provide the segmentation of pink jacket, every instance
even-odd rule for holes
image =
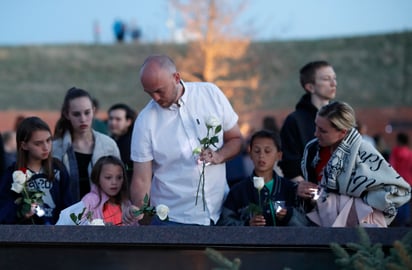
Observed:
[[[84,204],[86,208],[85,215],[84,213],[82,219],[87,219],[87,214],[89,211],[92,215],[91,214],[91,219],[103,219],[103,208],[105,203],[110,199],[109,196],[98,188],[95,184],[91,184],[91,191],[84,196],[81,200]],[[126,202],[122,203],[122,212],[125,207],[132,205],[131,204],[131,203],[128,199]],[[99,198],[99,192],[100,194],[101,201]]]

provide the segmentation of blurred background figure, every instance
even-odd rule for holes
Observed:
[[[0,177],[4,174],[6,166],[5,165],[5,155],[4,151],[3,142],[2,136],[0,136]]]
[[[357,121],[357,128],[363,139],[371,144],[376,148],[376,143],[374,138],[369,135],[368,134],[368,129],[366,124],[360,121]]]
[[[114,139],[119,149],[122,161],[125,165],[128,178],[129,182],[133,173],[133,162],[130,158],[131,136],[132,136],[133,124],[136,117],[136,112],[127,105],[125,104],[119,103],[111,106],[108,111],[108,128],[110,136]]]
[[[113,29],[116,40],[119,43],[123,43],[126,29],[126,26],[124,22],[119,19],[116,19],[113,25]]]
[[[279,132],[279,128],[277,124],[276,118],[272,116],[265,116],[263,119],[262,123],[262,127],[263,129],[271,131],[277,133]]]
[[[99,101],[98,102],[97,98],[93,98],[92,101],[93,105],[95,109],[94,117],[92,123],[92,127],[93,129],[106,135],[108,135],[108,130],[107,123],[103,120],[97,117],[100,108]]]
[[[138,43],[140,40],[142,33],[141,29],[137,24],[135,19],[132,19],[128,27],[130,36],[133,43]]]
[[[375,144],[376,149],[380,152],[387,162],[389,159],[390,151],[387,143],[384,138],[381,134],[375,134],[373,137]]]
[[[402,132],[397,134],[396,141],[396,146],[392,150],[389,157],[389,162],[398,173],[412,186],[412,151],[409,146],[409,138],[407,134]],[[398,209],[398,214],[393,222],[392,226],[411,226],[411,214],[411,201],[405,204]]]
[[[100,43],[100,39],[101,31],[100,24],[98,20],[95,20],[93,26],[93,35],[95,44],[99,44]]]
[[[16,132],[14,131],[7,131],[2,134],[4,147],[4,160],[5,168],[7,168],[13,164],[16,160],[17,147],[16,142]]]

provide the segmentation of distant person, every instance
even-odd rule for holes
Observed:
[[[0,136],[0,178],[3,175],[6,170],[6,158],[4,149],[4,145],[2,136]]]
[[[105,134],[95,131],[92,127],[92,121],[94,117],[95,108],[90,95],[87,91],[72,86],[66,93],[61,110],[60,119],[56,122],[53,144],[53,156],[62,161],[66,167],[69,173],[71,181],[71,190],[73,198],[78,202],[86,193],[90,192],[91,182],[90,177],[91,171],[93,166],[101,156],[113,155],[120,158],[120,153],[115,141]]]
[[[19,115],[17,116],[16,116],[14,124],[14,131],[17,131],[19,125],[25,118],[25,116],[23,115]]]
[[[283,124],[281,131],[281,136],[283,157],[279,165],[285,177],[295,182],[303,181],[300,165],[306,143],[314,138],[315,126],[315,118],[317,113],[320,108],[328,103],[335,98],[337,87],[336,75],[332,66],[327,61],[315,61],[306,64],[300,70],[300,83],[306,93],[301,98],[297,104],[295,111],[288,115]]]
[[[131,40],[136,43],[138,43],[140,40],[142,33],[141,28],[137,25],[135,20],[132,20],[129,25],[129,29]]]
[[[78,221],[79,225],[89,225],[95,219],[101,219],[105,225],[113,225],[118,226],[123,225],[122,220],[122,213],[125,209],[129,210],[131,205],[129,198],[129,185],[127,180],[125,168],[123,162],[118,158],[114,156],[102,156],[96,163],[93,168],[91,175],[92,186],[91,191],[84,196],[80,202],[63,210],[58,221],[57,225],[76,225],[70,218],[71,213],[79,214],[83,213]],[[136,217],[135,225],[138,225]],[[85,209],[80,211],[76,209]]]
[[[373,227],[386,227],[394,220],[398,208],[408,202],[411,196],[411,187],[384,159],[380,153],[370,144],[364,141],[356,128],[355,110],[346,103],[342,102],[333,102],[320,108],[315,120],[316,126],[315,138],[306,145],[302,161],[302,169],[305,182],[298,183],[298,196],[304,199],[307,204],[314,204],[314,208],[307,215],[310,220],[319,226],[326,227],[356,227],[360,226]]]
[[[376,143],[374,138],[368,135],[368,129],[366,124],[359,121],[357,121],[357,128],[363,139],[369,143],[373,146],[376,147]]]
[[[375,140],[375,145],[378,151],[382,154],[386,161],[389,161],[390,151],[388,146],[384,138],[381,134],[376,134],[373,136],[374,142]]]
[[[127,105],[122,103],[118,103],[111,106],[108,111],[108,125],[110,136],[115,140],[120,152],[121,158],[125,165],[127,173],[128,179],[130,181],[133,174],[133,162],[130,157],[131,140],[132,134],[133,126],[136,116],[136,112]]]
[[[16,136],[16,132],[14,131],[7,131],[2,134],[4,145],[5,169],[6,168],[7,168],[13,164],[16,160],[17,153]]]
[[[56,224],[60,211],[70,205],[74,202],[70,192],[70,182],[68,174],[63,164],[57,160],[52,158],[52,134],[48,125],[41,119],[37,117],[27,117],[19,124],[16,135],[17,147],[17,158],[16,163],[9,167],[0,182],[0,224],[42,224],[51,225]],[[43,203],[39,204],[31,202],[30,206],[26,201],[22,200],[23,191],[19,192],[17,188],[11,189],[14,183],[13,174],[16,170],[29,171],[31,175],[23,185],[24,185],[27,192],[43,192],[42,199]],[[44,211],[44,215],[37,215],[35,210],[37,205]],[[19,199],[20,203],[16,203]]]
[[[184,83],[172,59],[164,55],[152,55],[145,60],[140,70],[140,79],[143,89],[152,98],[136,119],[133,130],[131,156],[134,163],[134,172],[131,187],[131,197],[134,204],[140,207],[146,194],[150,195],[150,203],[154,206],[165,204],[171,209],[168,221],[154,220],[152,224],[161,225],[213,225],[218,221],[223,201],[228,189],[225,172],[225,162],[239,153],[241,147],[242,139],[238,123],[238,116],[234,111],[228,100],[217,86],[211,83],[199,82]],[[213,124],[220,123],[221,129],[217,134],[216,148],[202,149],[198,156],[192,152],[198,148],[200,144],[198,139],[206,136],[208,130],[206,124],[213,119]],[[205,182],[203,191],[197,192],[204,161],[208,165],[204,167]]]
[[[240,153],[239,153],[231,159],[225,162],[226,170],[226,176],[229,187],[230,188],[248,176],[247,169],[245,165],[245,156],[247,152],[247,148],[244,144],[244,142],[243,141],[242,145]]]
[[[94,21],[93,30],[93,32],[95,44],[99,44],[100,43],[101,29],[99,21],[95,20],[97,21]]]
[[[272,116],[265,116],[262,121],[262,129],[269,130],[273,132],[277,133],[279,132],[279,128],[277,124],[276,118]]]
[[[97,131],[102,133],[108,135],[108,130],[107,123],[103,120],[99,119],[97,115],[99,111],[100,107],[99,101],[95,98],[92,99],[94,108],[95,108],[93,121],[92,124],[92,128]]]
[[[113,25],[113,29],[116,40],[119,43],[123,43],[125,35],[126,30],[126,26],[124,22],[118,19],[117,21],[116,19]]]
[[[289,181],[276,174],[273,168],[275,164],[281,157],[281,147],[279,135],[272,131],[262,130],[253,134],[250,141],[250,157],[254,165],[254,171],[248,178],[238,183],[232,187],[224,203],[221,216],[218,225],[229,226],[287,226],[293,214],[293,208],[296,203],[296,184]],[[263,177],[264,181],[264,186],[259,191],[254,185],[254,177]],[[284,201],[286,205],[277,211],[276,201]],[[260,207],[262,212],[254,212],[250,206],[251,203]]]
[[[398,173],[412,186],[412,151],[409,145],[409,136],[405,133],[401,132],[396,135],[396,146],[392,150],[389,157],[389,162]],[[395,226],[411,226],[411,202],[404,205],[398,209],[398,214],[395,219],[392,225]]]

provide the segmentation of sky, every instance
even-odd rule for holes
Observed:
[[[142,32],[141,42],[163,42],[173,40],[173,35],[168,26],[172,18],[168,0],[32,0],[0,0],[0,46],[58,44],[66,44],[77,43],[92,44],[97,40],[94,31],[96,24],[100,30],[98,41],[105,44],[114,43],[113,24],[116,19],[120,19],[130,25],[134,23],[139,26]],[[253,26],[254,31],[253,40],[298,40],[358,36],[393,32],[412,31],[412,0],[407,0],[250,0],[247,10],[239,15],[240,25],[247,27]]]

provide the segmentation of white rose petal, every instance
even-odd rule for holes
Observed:
[[[214,116],[212,116],[206,121],[206,125],[212,127],[216,127],[220,125],[221,124],[219,120]]]
[[[257,176],[253,177],[253,179],[254,187],[259,190],[261,190],[264,186],[265,182],[264,184],[264,178],[262,177],[255,177]]]
[[[13,179],[13,180],[15,183],[24,184],[26,181],[26,176],[22,171],[18,170],[16,171],[14,171],[12,175]]]
[[[13,183],[12,184],[11,190],[15,191],[17,193],[21,193],[23,189],[24,186],[22,184],[15,182]]]
[[[34,211],[37,216],[40,217],[44,216],[45,215],[45,211],[39,206],[36,206],[35,209],[35,211]]]
[[[90,225],[97,226],[105,226],[103,219],[93,219],[90,224]]]
[[[165,220],[167,218],[169,211],[169,210],[168,206],[167,206],[163,204],[159,204],[156,208],[156,213],[158,217],[162,220]]]
[[[29,179],[35,174],[33,173],[29,170],[27,170],[26,173],[26,179]]]

